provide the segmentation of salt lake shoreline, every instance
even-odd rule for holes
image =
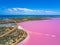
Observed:
[[[24,40],[17,44],[18,45],[23,45],[25,41],[26,42],[29,38],[29,34],[23,27],[19,25],[18,28],[19,29],[23,29],[23,32],[24,30],[27,34],[27,36]]]

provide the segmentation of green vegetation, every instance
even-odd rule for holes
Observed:
[[[6,45],[8,43],[8,45],[10,44],[11,45],[12,43],[15,43],[16,41],[19,40],[19,38],[21,38],[21,40],[19,42],[20,42],[23,40],[27,37],[27,33],[24,31],[20,29],[16,29],[16,30],[8,34],[5,36],[4,37],[0,37],[0,45],[4,44],[3,45]],[[24,35],[24,36],[23,36]],[[23,36],[23,37],[22,36]]]

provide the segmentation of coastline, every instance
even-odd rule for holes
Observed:
[[[18,45],[23,45],[25,41],[26,42],[29,38],[29,33],[23,28],[22,28],[19,24],[18,29],[23,29],[27,34],[27,36],[24,40],[17,44]]]

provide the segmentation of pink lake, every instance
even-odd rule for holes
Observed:
[[[29,34],[29,39],[22,45],[60,45],[60,18],[52,18],[54,19],[46,20],[37,20],[25,22],[19,23],[19,25],[23,27]]]

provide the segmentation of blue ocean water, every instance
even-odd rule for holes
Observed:
[[[54,18],[59,17],[60,17],[60,15],[0,15],[0,19],[5,18],[32,18],[36,17],[34,18],[46,17],[52,17],[50,18],[56,17]]]

